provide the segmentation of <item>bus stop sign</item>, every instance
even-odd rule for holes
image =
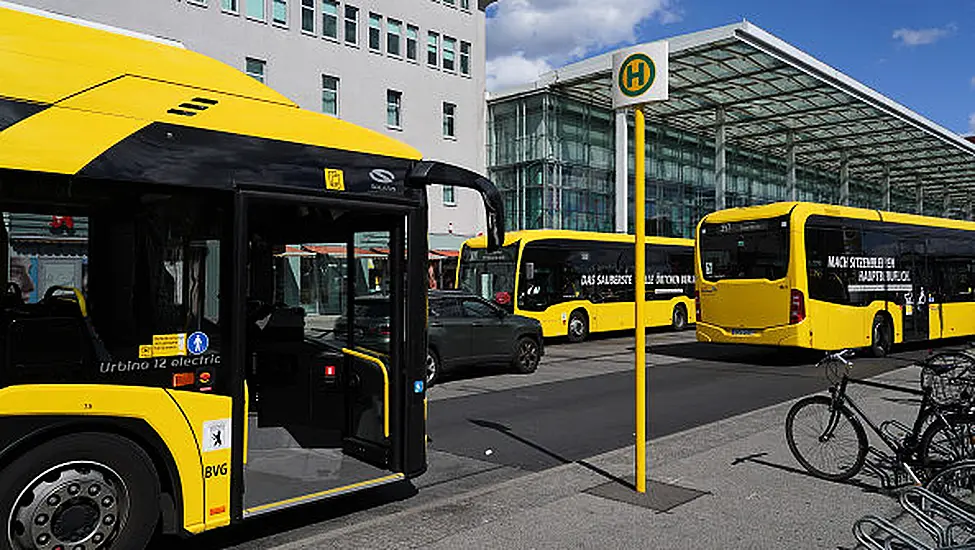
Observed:
[[[613,100],[615,109],[656,101],[668,99],[668,54],[669,50],[667,41],[659,41],[617,51],[613,56]]]

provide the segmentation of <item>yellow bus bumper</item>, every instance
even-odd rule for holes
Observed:
[[[699,320],[695,328],[698,342],[729,343],[778,346],[812,347],[811,333],[807,321],[794,325],[790,325],[760,329],[749,329],[750,333],[741,333],[740,329],[727,329],[700,321]]]

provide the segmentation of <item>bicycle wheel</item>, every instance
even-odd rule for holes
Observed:
[[[845,406],[834,407],[832,398],[822,395],[817,395],[801,399],[789,411],[786,418],[786,437],[790,450],[801,465],[814,476],[835,481],[847,480],[855,475],[863,468],[868,448],[867,436],[861,424]]]
[[[928,490],[946,499],[969,512],[975,513],[975,460],[965,460],[954,464],[942,470],[928,480],[924,486]]]
[[[918,456],[927,474],[932,475],[957,462],[968,459],[975,459],[975,415],[962,413],[958,414],[947,415],[944,420],[938,418],[927,427],[922,436],[918,450]]]

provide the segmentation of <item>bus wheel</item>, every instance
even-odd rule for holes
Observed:
[[[677,304],[674,308],[672,315],[672,328],[676,331],[681,331],[686,329],[688,323],[687,310],[683,304]]]
[[[870,349],[873,356],[878,358],[883,357],[889,352],[892,346],[892,331],[889,323],[883,315],[877,314],[873,321],[871,333],[871,345]]]
[[[0,515],[6,522],[6,546],[16,550],[61,548],[118,549],[142,549],[147,545],[154,532],[159,515],[159,486],[157,474],[150,458],[138,445],[124,438],[104,433],[83,432],[60,437],[39,445],[13,461],[0,474]]]
[[[568,338],[570,342],[576,343],[584,341],[589,336],[589,323],[587,314],[582,310],[575,310],[570,315],[568,321]]]

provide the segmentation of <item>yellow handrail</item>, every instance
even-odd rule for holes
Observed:
[[[372,363],[379,367],[384,379],[383,404],[383,414],[384,434],[387,439],[390,435],[389,420],[389,380],[387,368],[382,361],[376,358],[354,350],[343,348],[342,352],[346,354],[363,360]]]

